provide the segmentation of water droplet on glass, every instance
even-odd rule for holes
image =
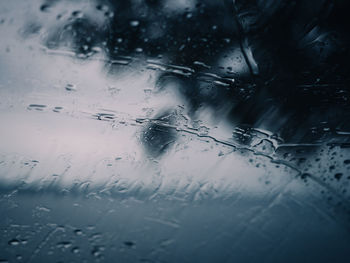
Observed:
[[[105,12],[109,10],[108,6],[106,5],[102,5],[104,4],[100,5],[102,4],[96,6],[97,11],[98,10],[103,11]]]
[[[337,173],[334,175],[335,179],[340,180],[343,175],[342,173]]]
[[[139,26],[139,21],[137,20],[132,20],[131,22],[130,20],[130,24],[132,27],[136,27]]]
[[[49,10],[50,6],[48,4],[44,4],[40,6],[40,10],[43,12],[47,12]]]
[[[77,229],[75,230],[74,231],[75,235],[79,236],[83,234],[82,230],[78,229]]]
[[[73,247],[71,251],[73,251],[71,252],[75,254],[79,253],[80,249],[79,251],[79,247]]]
[[[16,239],[10,239],[12,240],[8,241],[8,244],[14,246],[16,246],[20,244],[20,240]]]
[[[77,10],[78,11],[73,11],[72,14],[73,17],[78,18],[82,18],[84,15],[81,11]]]
[[[100,257],[102,256],[102,252],[104,249],[104,247],[102,246],[94,246],[92,250],[91,249],[91,254],[95,257]]]
[[[130,247],[130,248],[135,246],[135,243],[131,241],[125,241],[124,244],[125,246]]]
[[[76,91],[77,90],[75,85],[73,84],[67,84],[65,88],[67,91]]]
[[[57,243],[57,245],[58,248],[62,248],[66,249],[70,247],[71,247],[72,243],[68,241],[64,241]]]

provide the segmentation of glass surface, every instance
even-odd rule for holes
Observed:
[[[348,1],[307,1],[261,0],[257,1],[135,0],[125,1],[69,0],[0,0],[0,262],[350,262],[350,127]]]

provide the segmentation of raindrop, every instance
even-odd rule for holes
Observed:
[[[91,235],[89,239],[90,240],[94,240],[101,239],[102,235],[99,233],[95,233]]]
[[[152,89],[144,89],[144,93],[147,95],[150,95],[152,93]]]
[[[45,107],[46,109],[46,105],[36,104],[30,104],[28,107],[29,110],[35,109],[33,110],[42,111]]]
[[[101,11],[105,11],[105,12],[109,10],[107,9],[109,9],[107,5],[98,5],[97,4],[96,9]]]
[[[340,180],[343,174],[341,173],[337,173],[333,176],[338,180]]]
[[[101,255],[99,250],[93,249],[91,252],[91,254],[95,257],[99,257]]]
[[[56,113],[60,112],[63,108],[64,107],[56,106],[58,107],[54,107],[53,112],[58,112]]]
[[[301,173],[301,179],[305,179],[311,176],[311,175],[307,173],[303,173],[302,175]]]
[[[104,13],[105,16],[111,18],[113,18],[114,17],[114,13],[109,11],[108,11]]]
[[[124,245],[130,248],[135,246],[135,243],[131,241],[126,241],[125,240]]]
[[[104,251],[104,247],[102,246],[94,246],[92,250],[91,249],[91,254],[95,257],[100,257],[102,254],[103,249]]]
[[[64,241],[57,243],[57,247],[60,248],[65,248],[65,249],[69,248],[72,244],[71,242],[67,241]]]
[[[73,247],[71,251],[73,251],[71,252],[75,254],[79,253],[79,247]]]
[[[83,13],[80,11],[74,11],[72,12],[72,16],[73,16],[77,18],[82,18],[83,17]]]
[[[40,10],[43,12],[47,12],[48,11],[50,6],[48,4],[44,4],[40,6]]]
[[[208,135],[209,131],[209,128],[205,126],[200,126],[198,129],[198,131],[199,135],[203,136]]]
[[[134,21],[130,21],[130,25],[133,27],[135,27],[139,26],[139,21],[137,20],[132,20]]]
[[[78,229],[77,229],[75,230],[74,231],[75,235],[80,236],[83,234],[82,230]]]
[[[91,50],[97,53],[101,53],[102,51],[103,50],[99,47],[92,47]]]
[[[12,240],[8,241],[8,244],[14,246],[16,246],[20,244],[20,240],[16,239],[10,239]]]
[[[73,84],[67,84],[65,88],[67,91],[76,91],[77,90],[75,85]]]

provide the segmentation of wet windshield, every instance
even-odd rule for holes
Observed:
[[[146,0],[119,1],[87,0],[20,0],[4,1],[0,2],[0,213],[0,262],[297,262],[348,262],[350,240],[350,156],[349,45],[347,1],[295,1],[273,0],[248,1]]]

